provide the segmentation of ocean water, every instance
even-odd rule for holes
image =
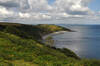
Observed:
[[[62,34],[56,35],[53,36],[53,37],[55,41],[54,46],[58,48],[68,48],[74,52],[80,57],[83,58],[96,59],[100,59],[100,25],[60,25],[70,29],[77,31],[75,32],[66,32]]]

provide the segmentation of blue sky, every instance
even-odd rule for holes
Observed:
[[[95,11],[100,11],[100,0],[92,0],[89,4],[89,8]]]
[[[88,7],[94,11],[100,11],[100,0],[91,0],[91,1],[88,6],[90,6]],[[48,3],[51,4],[56,0],[48,0]]]
[[[48,3],[51,4],[56,0],[48,0]]]

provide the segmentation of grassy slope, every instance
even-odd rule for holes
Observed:
[[[41,40],[41,36],[46,34],[61,30],[65,30],[70,31],[69,29],[65,29],[65,28],[53,25],[38,25],[34,26],[30,25],[17,24],[1,23],[0,24],[0,66],[14,66],[12,65],[21,66],[26,66],[24,65],[29,66],[81,66],[79,65],[84,66],[90,66],[88,65],[92,66],[93,65],[98,66],[100,65],[100,61],[98,60],[79,60],[77,56],[71,51],[67,49],[59,49],[53,48],[46,46],[38,41],[39,40]]]

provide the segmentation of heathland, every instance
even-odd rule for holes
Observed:
[[[42,42],[42,36],[58,31],[68,31],[68,32],[72,30],[59,26],[55,25],[42,24],[36,25],[16,24],[18,23],[0,23],[0,66],[100,66],[100,60],[86,59],[82,59],[78,57],[75,53],[66,48],[63,48],[61,49],[50,46],[43,43]]]

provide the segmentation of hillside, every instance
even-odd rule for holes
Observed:
[[[43,36],[43,35],[51,33],[57,31],[63,30],[72,31],[69,29],[65,29],[65,28],[54,25],[46,25],[48,24],[40,25],[42,24],[38,25],[33,25],[35,26],[31,25],[27,25],[23,24],[11,23],[13,24],[9,23],[0,23],[0,31],[6,32],[7,33],[14,34],[21,37],[21,38],[32,39],[38,40],[42,38],[40,37]]]
[[[66,28],[54,25],[49,25],[45,24],[41,25],[29,25],[13,23],[0,23],[0,66],[98,66],[100,65],[100,61],[98,60],[92,60],[84,59],[80,59],[76,54],[69,50],[64,48],[65,49],[60,49],[53,47],[46,46],[41,42],[42,40],[42,36],[56,31],[63,31],[61,30],[71,31],[71,30]]]

